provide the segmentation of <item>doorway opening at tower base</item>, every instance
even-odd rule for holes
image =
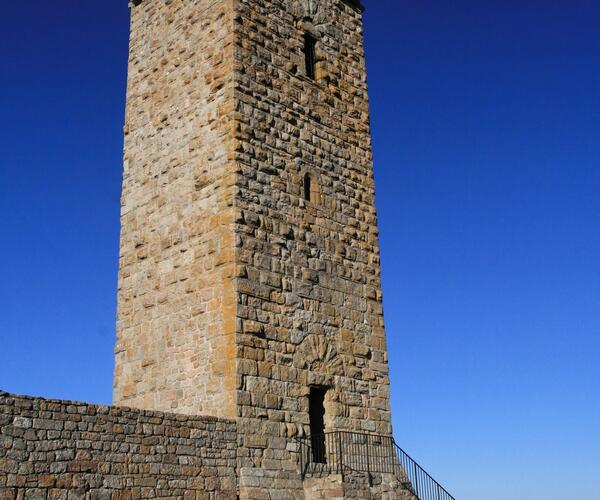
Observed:
[[[314,463],[321,463],[325,464],[327,462],[326,458],[325,427],[325,399],[328,388],[320,387],[311,387],[309,398],[309,415],[311,439],[312,457]]]

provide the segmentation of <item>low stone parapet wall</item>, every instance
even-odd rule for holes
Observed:
[[[237,499],[236,455],[237,445],[237,430],[235,421],[206,417],[194,417],[89,404],[18,396],[0,392],[0,499],[77,499],[120,500],[142,498]]]

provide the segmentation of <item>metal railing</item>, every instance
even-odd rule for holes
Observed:
[[[348,471],[367,473],[371,482],[371,474],[393,474],[405,489],[409,490],[420,500],[456,500],[415,461],[396,444],[392,436],[388,436],[344,431],[329,432],[297,439],[299,460],[302,478],[311,475],[343,474]]]

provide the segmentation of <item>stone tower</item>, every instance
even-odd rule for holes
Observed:
[[[294,437],[308,434],[314,425],[327,429],[391,434],[388,368],[383,316],[361,6],[358,0],[135,0],[132,13],[125,135],[125,164],[122,201],[118,315],[114,399],[117,405],[187,414],[212,415],[238,421],[240,487],[248,498],[261,498],[255,489],[281,478],[291,484],[295,478],[288,444]]]

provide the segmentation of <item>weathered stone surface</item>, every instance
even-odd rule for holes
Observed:
[[[17,498],[46,499],[126,500],[157,497],[184,498],[184,494],[210,499],[235,499],[237,495],[236,456],[237,427],[234,421],[206,417],[178,415],[18,396],[0,392],[0,415],[4,417],[0,426],[0,439],[5,445],[0,451],[0,500],[13,500]],[[22,439],[23,446],[17,444],[17,440],[5,438],[22,429],[26,428],[33,431]],[[66,426],[75,424],[72,430],[51,436],[46,429]]]
[[[331,386],[329,427],[390,433],[389,387],[385,335],[383,325],[368,103],[360,11],[338,0],[315,2],[304,0],[174,0],[170,2],[147,0],[132,10],[122,215],[118,337],[116,349],[115,403],[156,410],[246,418],[255,432],[274,430],[273,420],[303,426],[307,425],[307,386]],[[303,46],[306,31],[318,39],[316,80],[305,77]],[[303,178],[311,177],[312,200],[304,200]]]
[[[293,496],[302,491],[293,448],[285,443],[309,433],[308,398],[311,386],[327,387],[326,429],[391,434],[387,354],[383,319],[368,103],[360,2],[347,0],[145,0],[132,8],[123,191],[118,324],[114,398],[118,405],[238,419],[238,459],[242,499],[260,495]],[[306,32],[316,39],[315,79],[309,78],[303,52]],[[245,474],[252,478],[246,489]]]
[[[257,433],[269,437],[266,447],[255,447],[239,460],[241,479],[253,465],[271,471],[249,494],[241,485],[241,495],[250,498],[261,485],[272,494],[276,483],[282,485],[282,496],[293,495],[293,484],[286,480],[286,464],[294,459],[294,452],[272,453],[277,439],[309,434],[308,402],[309,386],[328,386],[326,405],[326,430],[349,430],[387,434],[391,432],[386,342],[382,316],[379,257],[361,15],[356,10],[334,0],[322,2],[251,0],[238,3],[235,19],[236,141],[237,194],[234,202],[239,215],[236,219],[237,357],[241,359],[263,363],[238,363],[238,407],[240,435]],[[306,31],[318,38],[316,80],[305,77],[303,46]],[[305,200],[303,178],[310,174],[312,190],[318,189],[318,195]]]

